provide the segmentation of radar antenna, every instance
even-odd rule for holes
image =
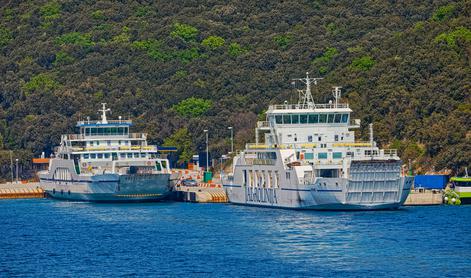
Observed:
[[[338,108],[338,103],[341,97],[341,88],[343,87],[336,86],[332,88],[334,89],[333,90],[332,93],[335,100],[335,104],[334,108]]]
[[[111,111],[109,108],[106,108],[106,103],[101,103],[102,105],[102,109],[99,110],[99,112],[102,112],[102,119],[101,123],[103,124],[107,124],[108,123],[107,119],[106,112]]]
[[[311,83],[314,83],[314,85],[317,85],[317,82],[324,78],[310,78],[309,76],[309,72],[306,72],[306,78],[296,79],[294,79],[294,83],[296,81],[300,81],[306,85],[306,89],[304,90],[297,90],[299,94],[298,106],[303,107],[311,108],[315,108],[315,104],[311,93]]]

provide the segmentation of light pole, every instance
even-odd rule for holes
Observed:
[[[14,180],[13,171],[13,163],[12,152],[10,149],[10,162],[11,178],[11,179],[12,184]]]
[[[208,130],[204,130],[204,132],[206,136],[206,172],[208,172],[209,168],[209,149],[208,140],[209,134]]]
[[[230,130],[231,134],[231,150],[230,154],[232,154],[234,150],[233,149],[233,127],[231,126],[227,128]]]
[[[14,160],[16,161],[16,183],[18,183],[19,179],[18,178],[19,174],[18,176],[18,168],[19,170],[18,163],[19,159]]]

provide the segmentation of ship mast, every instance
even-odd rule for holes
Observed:
[[[306,78],[294,79],[294,81],[300,81],[306,85],[306,89],[304,90],[297,90],[300,96],[298,102],[298,106],[301,107],[306,108],[304,107],[311,108],[315,108],[315,104],[311,93],[311,83],[314,83],[314,85],[317,85],[318,80],[324,79],[322,78],[310,78],[309,76],[309,72],[306,72]]]
[[[106,108],[106,103],[101,103],[103,108],[98,111],[102,112],[102,117],[101,115],[102,120],[101,122],[102,124],[106,124],[108,123],[106,113],[107,112],[111,110],[108,108]]]

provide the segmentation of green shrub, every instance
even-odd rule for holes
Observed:
[[[338,56],[339,53],[337,49],[332,47],[330,47],[326,49],[322,55],[318,57],[313,60],[312,64],[317,67],[320,74],[324,74],[327,73],[328,69],[328,65],[332,60],[334,57]]]
[[[41,73],[39,74],[34,76],[27,82],[22,86],[23,90],[24,90],[28,92],[37,91],[51,91],[59,87],[59,85],[52,77],[52,76],[46,73]]]
[[[2,27],[0,27],[0,47],[6,46],[13,38],[12,33],[9,29]]]
[[[203,40],[201,44],[204,46],[209,48],[210,49],[215,49],[219,48],[223,46],[225,42],[224,38],[217,36],[209,36]]]
[[[293,39],[292,38],[290,35],[278,35],[273,38],[273,39],[278,46],[284,49],[288,47],[291,44]]]
[[[138,50],[142,50],[146,51],[148,55],[152,58],[156,60],[166,60],[170,57],[169,56],[166,52],[162,50],[162,42],[158,40],[152,39],[147,39],[149,40],[139,41],[134,41],[131,45],[131,47]]]
[[[462,40],[463,42],[467,43],[471,42],[471,30],[470,30],[465,27],[462,26],[457,28],[453,31],[449,33],[443,33],[434,38],[435,43],[446,42],[448,46],[452,47],[456,47],[457,46],[457,42],[458,40]]]
[[[313,60],[313,63],[318,64],[323,63],[327,63],[331,61],[334,57],[338,55],[339,51],[335,48],[329,47],[331,48],[327,48],[325,52],[324,52],[322,56],[318,57]]]
[[[174,57],[178,58],[179,59],[184,63],[188,63],[194,60],[195,59],[202,57],[202,55],[200,55],[199,51],[197,48],[193,47],[193,48],[182,50],[174,52]]]
[[[187,117],[196,117],[200,116],[205,113],[211,108],[213,104],[211,100],[202,99],[200,98],[191,97],[189,98],[184,100],[177,104],[172,107],[176,112],[182,116]]]
[[[441,21],[450,17],[453,13],[456,7],[454,4],[449,4],[445,6],[443,6],[438,8],[432,16],[432,20],[437,21]]]
[[[140,6],[136,9],[135,14],[135,16],[138,17],[143,17],[149,14],[150,14],[151,9],[149,8],[151,7],[144,6]]]
[[[84,34],[77,32],[72,32],[63,35],[55,39],[55,43],[61,46],[64,45],[73,45],[85,47],[89,47],[95,45],[95,44],[91,39],[91,35],[89,34]]]
[[[170,34],[172,37],[179,38],[187,42],[193,41],[197,39],[196,38],[199,32],[198,29],[190,25],[178,23],[174,23],[173,30]]]
[[[40,7],[40,12],[41,18],[45,20],[46,21],[51,21],[60,17],[61,7],[59,3],[55,2],[50,2]]]
[[[60,51],[56,53],[54,62],[53,63],[54,66],[62,65],[72,63],[74,60],[74,58],[64,51]]]
[[[104,11],[100,10],[96,10],[91,13],[91,17],[96,20],[102,20],[106,19],[105,14],[104,16]]]
[[[187,76],[188,76],[188,75],[187,71],[183,70],[179,70],[175,72],[174,77],[177,78],[183,78]]]
[[[182,128],[177,130],[174,134],[164,140],[163,146],[172,147],[177,147],[177,154],[179,158],[178,162],[181,163],[187,161],[191,159],[194,153],[194,147],[192,141],[192,137],[187,128]]]
[[[362,71],[367,71],[371,69],[375,64],[375,62],[373,58],[369,56],[364,56],[357,58],[353,59],[353,60],[350,66],[353,70]]]
[[[245,49],[237,43],[234,42],[229,45],[229,47],[228,51],[230,55],[235,57],[245,53],[248,51]]]

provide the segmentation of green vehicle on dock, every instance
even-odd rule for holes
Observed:
[[[464,177],[452,177],[450,180],[454,189],[454,190],[458,195],[461,202],[461,204],[471,204],[471,177],[466,176]]]

